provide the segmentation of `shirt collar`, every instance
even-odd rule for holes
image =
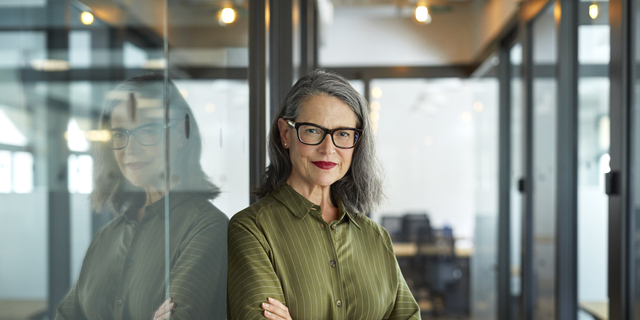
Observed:
[[[271,194],[286,207],[295,216],[300,219],[304,219],[312,210],[321,210],[320,206],[313,203],[300,194],[286,183],[284,183]],[[341,215],[339,222],[343,220],[345,216],[357,227],[361,229],[360,225],[356,222],[355,216],[347,210],[339,197],[336,197],[338,204],[338,208]]]
[[[165,200],[166,196],[165,196],[145,208],[145,218],[143,218],[143,221],[150,219],[157,216],[157,217],[164,220],[165,214]],[[172,212],[176,207],[196,195],[191,192],[170,192],[169,197],[169,212]],[[117,221],[114,226],[115,227],[125,221],[130,220],[127,216],[127,211],[119,216]]]

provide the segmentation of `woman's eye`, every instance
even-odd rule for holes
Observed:
[[[318,130],[317,129],[309,128],[310,129],[306,129],[306,133],[313,134],[317,134],[318,132]]]
[[[115,132],[117,133],[112,133],[113,138],[117,139],[125,137],[124,136],[124,134],[119,132]]]

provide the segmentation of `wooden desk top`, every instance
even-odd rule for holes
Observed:
[[[452,251],[450,246],[446,246],[424,245],[419,247],[414,243],[394,243],[394,250],[397,257],[406,257],[418,255],[430,256],[451,255]],[[468,257],[472,255],[474,249],[467,249],[455,248],[454,252],[455,256],[462,257]]]
[[[597,319],[602,320],[609,320],[609,303],[605,301],[584,301],[579,303],[579,308],[588,313]]]

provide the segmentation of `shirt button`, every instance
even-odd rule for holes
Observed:
[[[342,301],[341,300],[337,300],[336,304],[338,308],[339,307],[342,307]]]
[[[334,230],[337,229],[337,223],[332,225],[331,224],[331,228]]]
[[[329,263],[330,267],[335,268],[336,266],[336,262],[333,260],[332,259]]]
[[[117,305],[120,306],[123,304],[122,298],[121,300],[120,298],[117,302]]]

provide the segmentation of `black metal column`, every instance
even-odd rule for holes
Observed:
[[[293,23],[292,19],[293,7],[293,0],[271,0],[269,4],[270,23],[269,28],[269,80],[270,104],[271,118],[275,117],[276,112],[293,83],[294,66],[293,65]]]
[[[630,195],[630,140],[631,132],[630,128],[633,87],[631,86],[633,77],[633,45],[634,24],[632,19],[635,9],[632,0],[610,0],[609,5],[609,16],[611,35],[610,86],[610,113],[611,129],[610,138],[611,172],[607,175],[609,200],[608,259],[608,275],[609,319],[632,319],[631,306],[631,288],[635,280],[630,272],[631,260],[631,249],[630,251],[632,221],[629,213]]]
[[[266,163],[266,82],[267,77],[266,70],[266,39],[268,26],[266,16],[267,14],[265,1],[261,0],[252,0],[249,4],[249,97],[250,162],[250,188],[258,186],[265,171]],[[250,202],[252,203],[258,200],[251,194]]]
[[[316,68],[317,43],[316,38],[317,32],[316,28],[317,24],[316,20],[316,1],[312,0],[300,0],[300,7],[299,5],[300,13],[300,29],[301,39],[300,43],[301,45],[300,54],[301,54],[299,74],[301,76],[308,73]]]
[[[52,319],[58,305],[70,287],[71,281],[70,250],[70,196],[68,190],[67,160],[69,156],[69,152],[65,136],[69,119],[70,107],[67,99],[53,99],[52,94],[55,90],[57,98],[61,95],[69,95],[68,79],[55,83],[47,83],[48,92],[46,100],[47,116],[47,151],[46,155],[48,176],[48,259],[49,263],[48,274],[48,314]],[[67,2],[62,0],[49,0],[47,4],[47,17],[50,28],[46,30],[47,52],[47,59],[68,61],[69,39],[69,33],[66,20],[68,12]]]
[[[522,320],[533,320],[534,309],[535,305],[535,274],[533,270],[533,154],[533,72],[534,68],[533,63],[533,40],[532,23],[528,21],[523,28],[523,91],[525,99],[524,120],[524,155],[523,159],[524,177],[522,181],[523,196],[522,239],[522,257],[521,268],[522,296],[520,318]]]
[[[510,282],[511,278],[510,257],[510,207],[511,143],[511,74],[510,51],[508,47],[502,46],[499,50],[499,64],[498,69],[499,91],[499,174],[498,180],[499,184],[498,211],[498,277],[497,281],[498,305],[498,320],[510,320],[511,310],[511,303]]]
[[[557,29],[558,34],[557,93],[557,160],[556,201],[556,226],[555,305],[556,319],[568,320],[577,319],[578,304],[577,265],[577,229],[578,149],[578,40],[578,2],[573,0],[556,0],[556,11],[560,7],[560,20]]]

